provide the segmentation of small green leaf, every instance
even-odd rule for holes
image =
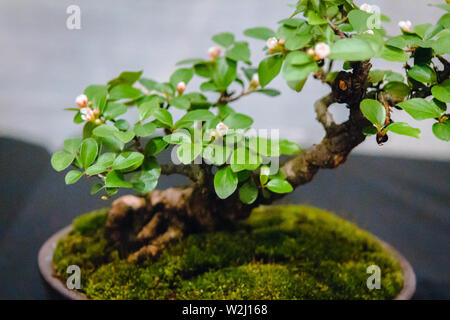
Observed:
[[[435,136],[440,139],[444,141],[450,141],[450,120],[448,120],[442,123],[439,122],[434,124],[432,128],[432,130]]]
[[[64,151],[60,151],[62,152],[57,152],[52,156],[51,160],[51,164],[54,169],[54,170],[58,171],[58,172],[63,170],[70,166],[73,161],[75,157],[75,155],[71,153]]]
[[[167,147],[168,143],[165,141],[164,141],[162,136],[158,136],[149,140],[145,148],[145,154],[148,155],[155,155],[159,153],[165,149]]]
[[[113,170],[107,174],[105,182],[105,186],[108,188],[121,188],[119,187],[127,188],[131,188],[132,184],[128,182],[127,182],[123,179],[123,175],[118,172]]]
[[[272,37],[275,37],[276,35],[274,31],[268,28],[264,27],[254,27],[256,28],[251,28],[247,29],[243,32],[244,34],[245,35],[249,37],[258,39],[262,40],[266,40]]]
[[[227,50],[226,55],[226,57],[232,60],[239,61],[249,62],[250,58],[250,51],[247,42],[236,42],[231,48]]]
[[[108,120],[110,119],[114,119],[119,116],[127,112],[127,108],[124,104],[120,103],[115,103],[110,101],[108,102],[107,102],[104,113],[103,112],[104,117]]]
[[[234,43],[234,36],[232,33],[224,32],[225,33],[220,33],[213,36],[212,39],[214,42],[226,48],[230,46]]]
[[[110,137],[114,136],[114,133],[118,132],[118,130],[115,126],[104,124],[101,125],[97,127],[93,130],[93,134],[98,137]]]
[[[223,121],[225,125],[227,125],[229,129],[244,129],[248,128],[252,125],[253,121],[254,120],[250,117],[246,115],[239,113],[233,113],[226,117],[224,121]]]
[[[261,86],[264,87],[278,75],[281,69],[282,65],[283,59],[281,55],[273,55],[275,56],[270,56],[266,58],[261,61],[258,67],[258,71],[259,81]]]
[[[436,75],[434,71],[429,66],[425,66],[415,65],[410,69],[408,70],[407,75],[411,78],[417,81],[424,83],[431,83],[436,81]]]
[[[447,103],[449,103],[450,101],[450,79],[447,79],[442,83],[438,85],[433,86],[431,90],[432,93],[434,97],[440,101]]]
[[[275,193],[281,193],[279,194],[291,192],[293,191],[293,188],[289,182],[285,180],[276,178],[269,181],[266,186],[269,190]]]
[[[221,169],[217,171],[214,177],[214,185],[215,191],[219,198],[224,199],[228,198],[229,196],[233,194],[237,187],[238,183],[238,179],[237,174],[233,172],[229,166]]]
[[[331,49],[330,59],[348,61],[360,61],[369,59],[375,56],[376,53],[372,50],[371,46],[365,41],[360,39],[354,38],[347,38],[345,39],[341,39],[335,42]]]
[[[80,148],[82,141],[82,139],[80,138],[75,138],[71,139],[68,139],[64,141],[64,149],[68,152],[75,155],[76,154],[77,154]]]
[[[159,107],[159,98],[155,96],[150,101],[142,103],[143,104],[139,105],[138,110],[139,120],[142,121],[150,117],[154,111],[158,109]]]
[[[386,117],[386,111],[384,107],[381,103],[376,100],[370,99],[365,99],[360,103],[360,108],[364,116],[372,123],[380,126],[380,127],[384,125]]]
[[[221,166],[222,165],[226,162],[230,155],[232,150],[231,148],[222,146],[221,144],[212,143],[207,146],[203,149],[202,155],[204,159],[208,161],[217,166]]]
[[[258,195],[258,189],[255,183],[251,179],[245,183],[240,187],[239,192],[239,198],[243,203],[247,204],[251,204],[257,199]]]
[[[135,169],[141,165],[144,159],[144,155],[138,152],[134,152],[126,151],[120,154],[114,161],[112,165],[112,169],[117,170],[124,170]]]
[[[83,172],[76,170],[72,170],[68,172],[65,177],[65,182],[67,185],[76,183],[83,175]]]
[[[170,144],[179,144],[186,143],[190,144],[191,142],[191,136],[189,132],[185,130],[178,130],[180,131],[175,131],[174,133],[167,135],[163,137],[163,140]]]
[[[368,136],[375,135],[378,131],[376,127],[372,125],[369,126],[364,128],[363,129],[362,133],[366,136]]]
[[[101,183],[97,183],[93,184],[91,188],[90,195],[93,195],[97,193],[102,189],[104,188],[104,185]]]
[[[185,165],[189,164],[202,153],[202,146],[201,144],[193,143],[181,143],[177,149],[177,155],[180,161]]]
[[[266,88],[264,89],[259,89],[254,91],[260,93],[261,93],[268,96],[273,97],[277,96],[281,94],[280,91],[274,89]]]
[[[162,108],[158,108],[154,110],[153,109],[152,115],[159,121],[163,124],[170,128],[173,126],[173,121],[172,116],[168,110]]]
[[[397,47],[387,45],[383,47],[381,54],[381,58],[382,58],[388,61],[399,62],[404,62],[408,61],[409,57],[409,55],[402,49],[397,48]]]
[[[433,118],[437,118],[441,115],[442,111],[435,104],[431,103],[424,99],[420,98],[413,98],[397,104],[415,119],[418,120],[423,120]]]
[[[301,150],[300,146],[293,142],[291,142],[285,139],[281,139],[279,142],[280,153],[282,154],[291,155],[300,152]]]
[[[130,142],[135,136],[135,135],[134,131],[118,131],[114,133],[114,136],[121,141],[121,142],[126,143]]]
[[[111,100],[132,99],[136,99],[140,97],[142,93],[139,89],[134,88],[129,85],[123,84],[113,87],[110,91],[110,98]]]
[[[83,168],[88,168],[95,160],[97,156],[98,152],[98,145],[95,139],[91,138],[89,138],[82,141],[80,153],[79,160]]]
[[[348,18],[350,23],[355,31],[359,32],[363,32],[369,29],[370,29],[368,21],[372,14],[366,12],[358,9],[353,9],[355,10],[351,10],[348,14]]]
[[[189,84],[188,83],[192,78],[194,74],[194,72],[192,68],[180,68],[173,73],[170,78],[170,83],[175,87],[177,87],[177,84],[180,82],[185,82],[185,84]]]
[[[123,131],[127,131],[130,127],[130,125],[128,121],[124,119],[118,119],[114,124],[114,126],[118,129]]]
[[[191,104],[188,98],[184,96],[178,96],[170,100],[170,104],[179,109],[185,110],[189,109]]]
[[[136,123],[133,129],[133,130],[136,135],[137,136],[142,137],[146,137],[151,135],[155,132],[156,128],[156,125],[150,122],[145,124]]]
[[[112,152],[108,152],[99,156],[97,162],[93,165],[86,169],[86,174],[91,175],[95,175],[104,172],[109,168],[111,167],[116,157],[116,154]]]
[[[236,77],[236,61],[224,57],[220,57],[215,60],[214,68],[214,72],[212,74],[212,78],[218,90],[224,91],[234,81]]]
[[[397,134],[402,135],[410,136],[415,138],[419,138],[420,136],[420,129],[414,128],[403,122],[396,122],[389,125],[388,125],[386,129]]]
[[[135,72],[131,71],[125,71],[120,74],[117,78],[113,79],[108,82],[108,85],[112,87],[122,84],[133,85],[141,76],[143,72],[144,71],[139,71]]]

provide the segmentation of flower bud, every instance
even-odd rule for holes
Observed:
[[[81,118],[85,121],[91,121],[95,119],[95,115],[92,109],[86,107],[84,108],[83,108],[79,111],[82,113]]]
[[[308,48],[306,51],[306,53],[310,56],[315,56],[315,52],[313,48]]]
[[[270,168],[267,166],[261,166],[260,171],[260,175],[267,176],[271,175],[270,174]]]
[[[186,83],[182,81],[177,84],[177,89],[180,94],[183,93],[186,87]]]
[[[280,39],[278,42],[279,45],[284,45],[285,44],[285,40],[284,39]]]
[[[103,123],[102,120],[98,119],[95,119],[94,123],[97,125],[99,125]]]
[[[216,126],[216,131],[219,136],[223,136],[227,134],[229,129],[228,126],[221,122]]]
[[[215,47],[211,47],[208,49],[209,57],[210,55],[210,60],[214,60],[218,57],[220,56],[221,52],[221,48],[218,46],[213,46]]]
[[[86,95],[82,94],[76,97],[76,101],[75,101],[77,105],[81,108],[86,106],[88,102],[88,99]]]
[[[404,31],[409,32],[413,32],[412,28],[412,24],[411,21],[407,20],[408,21],[400,21],[398,24],[399,27]]]
[[[257,88],[260,84],[259,80],[259,76],[257,72],[253,74],[250,84],[250,87],[255,88]]]
[[[272,50],[277,47],[278,43],[278,40],[274,37],[270,38],[269,38],[266,43],[268,48],[270,49],[268,50]]]
[[[366,3],[365,3],[360,6],[360,10],[364,11],[368,13],[372,13],[374,12],[374,8],[373,6]]]
[[[374,34],[373,30],[367,30],[363,33],[373,35]]]
[[[330,53],[330,47],[325,43],[321,42],[321,43],[316,44],[315,49],[315,54],[317,58],[322,59],[326,58]]]

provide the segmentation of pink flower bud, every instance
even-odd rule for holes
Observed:
[[[315,54],[315,52],[313,48],[308,48],[306,51],[306,53],[310,56],[314,56]]]
[[[179,93],[181,93],[185,90],[186,86],[186,83],[182,81],[177,84],[177,89]]]
[[[228,126],[221,122],[216,126],[216,131],[218,135],[223,136],[227,134],[229,129]]]
[[[404,31],[409,32],[413,32],[412,25],[411,21],[407,20],[405,21],[400,21],[398,24],[399,27]]]
[[[254,73],[251,80],[250,85],[251,87],[255,88],[259,86],[260,84],[259,80],[259,76],[258,73]]]
[[[321,43],[316,44],[315,49],[315,54],[317,58],[322,59],[326,58],[330,53],[330,47],[325,43],[321,42]]]
[[[270,49],[268,50],[271,50],[275,48],[278,44],[278,40],[274,37],[270,38],[269,38],[266,43],[268,48]]]
[[[85,107],[87,108],[83,108],[79,111],[82,113],[81,118],[85,121],[91,121],[95,119],[95,115],[92,109]]]
[[[277,42],[281,45],[284,45],[285,44],[285,40],[283,39],[281,39]]]
[[[95,109],[94,111],[93,109],[93,113],[96,115],[100,114],[99,113],[99,109]]]
[[[368,13],[373,13],[374,9],[373,6],[366,3],[365,3],[360,6],[360,10],[364,11]]]
[[[221,53],[221,48],[218,46],[213,46],[215,47],[210,47],[208,50],[209,55],[211,60],[215,60],[215,58],[219,57]]]
[[[88,102],[88,99],[86,95],[82,94],[76,97],[76,101],[75,101],[77,105],[81,108],[86,106]]]
[[[373,35],[374,34],[373,30],[367,30],[363,33]]]

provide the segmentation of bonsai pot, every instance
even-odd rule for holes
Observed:
[[[57,277],[53,262],[53,258],[55,249],[59,240],[63,239],[73,229],[72,224],[62,229],[49,238],[42,246],[38,255],[38,261],[40,272],[44,281],[50,290],[57,293],[62,298],[76,300],[87,300],[88,298],[85,294],[78,291],[68,289],[65,282]],[[397,262],[400,267],[403,278],[403,287],[394,299],[397,300],[404,300],[411,299],[415,291],[416,283],[416,278],[413,270],[410,264],[405,257],[390,245],[383,241],[375,237],[375,241],[379,243],[384,250]]]

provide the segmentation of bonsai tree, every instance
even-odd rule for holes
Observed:
[[[390,134],[398,134],[418,138],[421,131],[407,123],[394,121],[396,114],[406,112],[415,120],[435,119],[431,129],[438,139],[450,141],[450,122],[446,103],[450,102],[450,62],[443,56],[450,53],[450,5],[446,3],[437,6],[447,12],[435,23],[414,25],[409,21],[399,22],[399,35],[389,36],[380,24],[389,19],[374,6],[365,4],[358,8],[351,0],[299,0],[291,16],[280,21],[276,31],[261,26],[244,30],[245,36],[262,40],[266,57],[252,67],[248,43],[227,32],[214,35],[211,39],[218,45],[209,49],[206,57],[181,61],[167,83],[142,77],[142,71],[124,72],[104,85],[90,85],[76,100],[77,107],[67,109],[75,112],[74,123],[83,124],[83,137],[64,140],[64,150],[54,154],[50,162],[57,172],[73,167],[65,176],[66,184],[73,184],[84,176],[94,181],[91,194],[101,193],[104,199],[111,197],[122,187],[138,191],[138,196],[129,195],[118,198],[112,203],[106,225],[108,239],[128,260],[135,261],[159,254],[169,241],[194,232],[218,230],[239,219],[246,218],[257,205],[270,203],[313,179],[319,169],[337,167],[344,162],[351,151],[366,139],[375,139],[380,145],[387,142]],[[233,102],[252,94],[279,95],[278,91],[267,86],[280,72],[289,88],[301,92],[308,78],[314,78],[330,88],[330,93],[318,99],[314,106],[317,119],[326,131],[323,140],[303,151],[296,143],[274,137],[251,134],[252,118],[232,108]],[[190,185],[155,191],[160,175],[182,174],[191,180]],[[370,60],[375,58],[401,63],[405,72],[401,74],[388,70],[373,70]],[[328,109],[334,103],[340,103],[350,110],[347,121],[337,124]],[[172,163],[160,163],[156,156],[165,149],[172,153]],[[127,112],[136,112],[137,120],[133,125],[120,117]],[[204,79],[199,88],[191,88],[190,82],[194,76]],[[177,108],[185,113],[175,120],[173,113]],[[290,156],[278,166],[280,154]],[[299,105],[299,118],[303,106]]]

